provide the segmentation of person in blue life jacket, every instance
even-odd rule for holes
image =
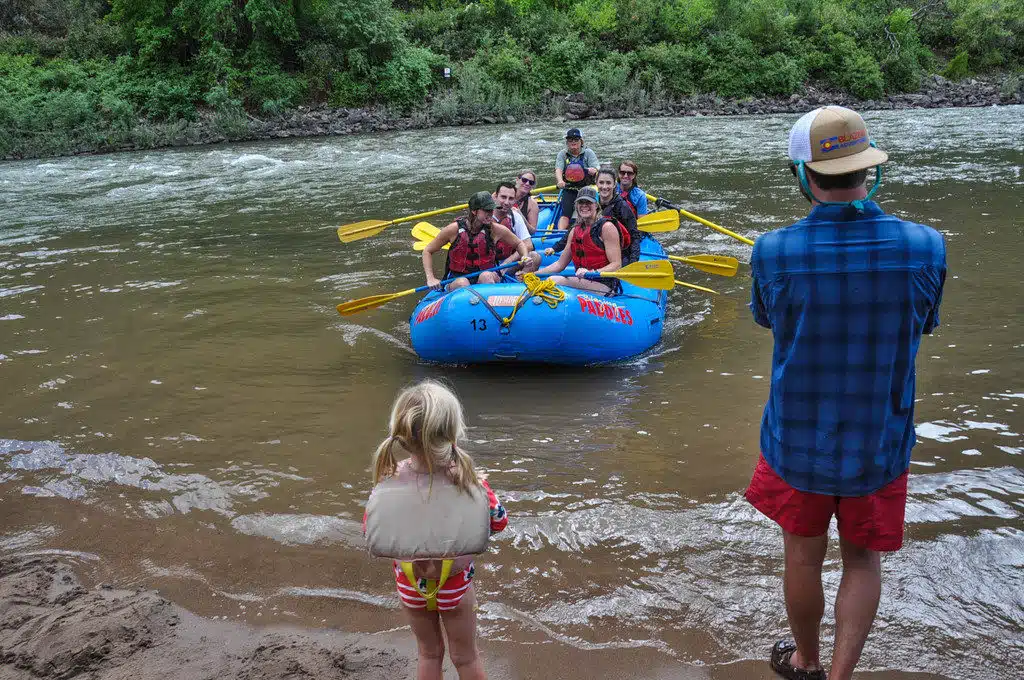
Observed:
[[[572,128],[567,131],[565,137],[566,149],[559,151],[555,164],[555,173],[556,185],[561,191],[560,209],[561,213],[557,227],[560,231],[567,229],[572,216],[579,188],[595,184],[599,165],[596,154],[590,149],[584,146],[583,135],[580,129]]]
[[[939,310],[947,268],[945,242],[937,230],[887,214],[871,198],[879,187],[887,154],[876,147],[861,116],[848,108],[827,105],[807,113],[796,122],[789,135],[790,168],[811,208],[808,215],[794,224],[760,235],[751,253],[752,288],[750,306],[755,323],[770,329],[774,340],[770,386],[760,428],[760,451],[745,499],[782,529],[784,603],[793,639],[777,641],[768,654],[772,670],[788,680],[851,680],[877,611],[881,592],[881,554],[899,550],[903,541],[909,464],[914,443],[915,359],[923,336],[939,326]],[[842,571],[835,602],[835,630],[830,669],[826,672],[820,660],[820,628],[825,608],[821,574],[828,547],[831,516],[836,515]]]
[[[618,184],[617,191],[627,203],[635,216],[642,216],[650,212],[646,192],[641,189],[638,184],[638,166],[636,162],[631,160],[623,160],[618,167]]]
[[[466,275],[497,266],[499,253],[498,242],[508,246],[519,255],[523,266],[534,266],[534,261],[530,257],[530,247],[505,226],[494,222],[493,217],[496,205],[491,193],[480,191],[472,195],[468,202],[469,213],[442,228],[438,234],[423,250],[422,261],[427,285],[434,289],[439,289],[440,281],[434,274],[432,256],[447,244],[451,244],[448,253],[444,278],[459,277],[446,286],[448,291],[478,283],[497,283],[501,278],[501,272],[484,272],[471,281]]]

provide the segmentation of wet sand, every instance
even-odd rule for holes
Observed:
[[[361,680],[415,676],[415,651],[411,636],[404,626],[379,635],[278,626],[261,627],[200,617],[169,601],[155,591],[118,589],[106,583],[85,587],[70,564],[54,556],[0,557],[0,677],[13,679],[86,677],[97,680],[132,677],[138,680],[292,678],[350,678]],[[483,650],[490,677],[499,679],[585,677],[697,680],[768,680],[775,677],[763,663],[747,662],[702,666],[666,663],[650,650],[567,651],[564,647],[485,642]],[[941,676],[920,674],[868,673],[857,676],[882,680],[938,680]],[[445,677],[457,677],[448,662]]]

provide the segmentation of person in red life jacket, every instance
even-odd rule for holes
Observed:
[[[600,203],[601,215],[612,219],[626,228],[630,236],[630,246],[622,250],[623,266],[639,260],[641,241],[646,235],[638,229],[636,217],[626,202],[616,191],[616,183],[617,179],[615,171],[608,167],[604,167],[599,170],[597,178],[597,187]],[[567,234],[552,247],[545,250],[545,255],[551,255],[557,252],[562,252],[568,243],[569,235]]]
[[[647,194],[638,186],[638,167],[635,161],[629,160],[620,162],[618,171],[619,179],[618,191],[636,216],[641,216],[649,213]]]
[[[495,201],[494,222],[507,228],[515,234],[528,247],[530,262],[527,266],[505,270],[509,274],[513,274],[521,269],[525,272],[535,271],[540,265],[540,255],[533,250],[533,244],[524,216],[515,208],[515,187],[513,183],[507,181],[499,184],[492,195]],[[498,264],[506,264],[519,259],[519,254],[515,248],[504,242],[495,242]]]
[[[439,288],[440,280],[433,274],[432,255],[441,250],[445,244],[450,244],[444,279],[454,276],[461,277],[447,285],[447,289],[452,290],[470,285],[472,281],[464,276],[497,266],[497,241],[512,246],[519,255],[524,266],[531,264],[528,246],[505,227],[493,222],[493,214],[496,206],[492,195],[484,190],[471,196],[468,203],[469,214],[444,227],[439,233],[423,250],[422,260],[427,285],[435,289]],[[486,272],[474,278],[480,283],[497,283],[501,278],[500,272]]]
[[[591,149],[584,147],[582,131],[577,128],[571,128],[565,135],[566,149],[560,151],[556,157],[555,170],[556,184],[561,191],[560,207],[561,213],[557,228],[564,231],[568,227],[579,188],[594,184],[599,167],[597,156]]]
[[[531,194],[537,183],[537,175],[531,170],[522,170],[518,175],[516,186],[516,193],[514,202],[515,206],[523,216],[530,235],[536,231],[539,213],[539,206],[537,201]]]
[[[575,267],[575,277],[553,276],[552,280],[558,285],[609,294],[619,289],[615,279],[585,279],[585,275],[590,272],[612,272],[622,267],[622,251],[629,248],[630,238],[628,230],[616,221],[599,214],[599,199],[597,191],[591,187],[585,187],[579,190],[575,206],[579,217],[568,234],[568,246],[562,252],[558,261],[537,271],[538,275],[559,273],[564,270],[571,261]]]

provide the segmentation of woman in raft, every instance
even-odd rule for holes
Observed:
[[[484,551],[490,534],[503,530],[508,524],[507,514],[485,479],[476,473],[472,459],[458,444],[466,432],[462,406],[455,394],[439,382],[426,380],[400,392],[391,411],[388,437],[378,446],[373,461],[373,479],[375,486],[367,504],[366,533],[370,554],[398,558],[393,566],[397,590],[418,644],[418,680],[441,680],[445,648],[442,623],[447,635],[450,658],[461,680],[480,680],[486,678],[476,645],[476,624],[473,555]],[[399,462],[395,450],[407,453],[409,457]]]
[[[616,183],[618,179],[615,170],[609,167],[604,167],[598,171],[597,180],[597,187],[599,202],[600,215],[614,220],[626,228],[629,233],[629,247],[622,246],[622,266],[639,261],[641,242],[646,235],[638,229],[637,219],[629,205],[616,190]],[[569,234],[568,232],[553,246],[545,249],[544,255],[550,255],[563,252],[568,242]]]
[[[611,272],[622,268],[623,252],[628,251],[631,239],[628,230],[618,222],[599,213],[599,193],[592,187],[584,187],[579,190],[575,203],[578,218],[567,235],[567,245],[556,262],[536,271],[537,276],[562,272],[571,261],[575,267],[575,277],[554,276],[550,277],[556,284],[581,289],[609,294],[618,290],[617,279],[587,279],[583,277],[589,272]]]

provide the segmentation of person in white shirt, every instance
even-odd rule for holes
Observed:
[[[495,222],[511,230],[527,247],[531,261],[523,271],[535,271],[540,263],[540,254],[535,252],[529,228],[523,214],[515,207],[516,195],[516,187],[511,181],[504,181],[499,184],[492,195],[495,202],[495,208],[493,218]],[[518,253],[502,244],[495,243],[498,250],[498,263],[503,264],[513,261],[517,258]],[[518,269],[513,269],[505,272],[513,276]]]

